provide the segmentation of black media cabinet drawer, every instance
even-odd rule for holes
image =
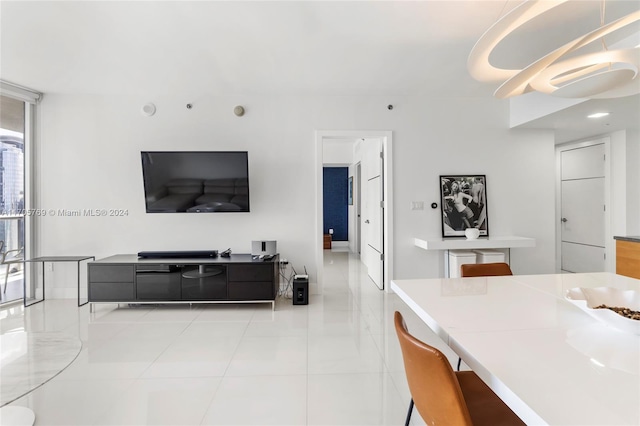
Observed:
[[[181,277],[181,290],[182,300],[223,300],[227,299],[227,283],[226,270],[225,266],[213,265],[189,265],[182,268]]]
[[[137,300],[170,300],[175,301],[181,299],[181,276],[179,272],[174,273],[156,273],[138,274],[136,280]]]
[[[135,300],[134,287],[133,282],[126,283],[124,282],[92,282],[89,286],[89,301],[93,302],[98,301],[126,301],[130,302]]]
[[[88,272],[89,270],[89,282],[101,282],[110,283],[117,282],[124,282],[133,283],[134,279],[134,265],[89,265]]]
[[[275,299],[273,282],[257,282],[230,282],[228,286],[229,300],[271,300]]]
[[[246,265],[230,265],[228,268],[228,281],[272,281],[274,276],[274,264],[272,263],[262,265],[258,265],[252,264],[248,266]]]

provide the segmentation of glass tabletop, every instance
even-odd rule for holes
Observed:
[[[24,262],[60,262],[69,261],[67,262],[80,261],[90,259],[95,259],[95,256],[43,256],[30,259],[25,259]]]

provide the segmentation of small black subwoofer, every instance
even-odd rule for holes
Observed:
[[[308,282],[309,284],[308,276],[295,276],[293,282],[293,305],[308,305]]]

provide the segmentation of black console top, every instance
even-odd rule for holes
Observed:
[[[165,259],[190,258],[218,258],[218,250],[195,250],[193,251],[144,251],[138,252],[138,257],[142,258]]]
[[[226,265],[230,264],[259,263],[279,263],[279,256],[277,255],[270,259],[264,258],[261,259],[257,256],[253,256],[250,254],[241,254],[233,253],[227,258],[219,256],[215,257],[154,257],[141,257],[137,254],[121,254],[110,256],[106,258],[99,259],[90,263],[129,265],[129,264],[138,265],[150,265],[149,270],[154,270],[159,267],[165,265],[203,265],[222,264]],[[160,252],[164,254],[169,252]]]

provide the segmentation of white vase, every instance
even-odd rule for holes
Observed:
[[[480,233],[479,229],[475,228],[468,228],[466,229],[465,230],[465,234],[466,238],[470,240],[474,240],[478,238],[480,234]]]

